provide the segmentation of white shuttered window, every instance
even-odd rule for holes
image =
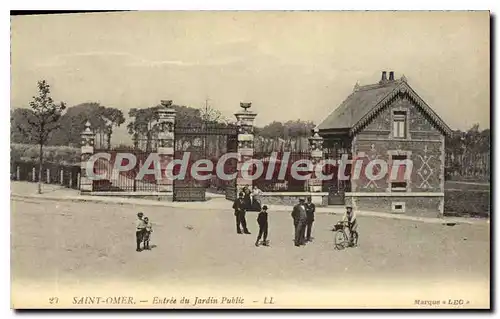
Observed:
[[[393,137],[396,138],[406,138],[406,131],[407,119],[406,112],[402,111],[395,111],[393,117]]]

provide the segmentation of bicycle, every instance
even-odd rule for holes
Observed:
[[[358,242],[359,235],[358,235],[357,231],[353,231],[350,235],[352,236],[352,242],[349,241],[349,237],[346,232],[346,227],[348,230],[348,224],[349,223],[340,221],[336,224],[332,230],[333,231],[335,232],[334,238],[335,242],[335,247],[337,250],[341,250],[346,248],[349,247],[353,247],[357,246]]]

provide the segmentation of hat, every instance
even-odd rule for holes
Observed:
[[[346,205],[346,209],[351,209],[354,208],[350,205]]]
[[[268,208],[268,206],[267,205],[263,205],[262,209],[265,210],[269,209]]]
[[[239,194],[239,197],[243,197],[244,195],[243,191],[242,193],[241,191]]]
[[[301,202],[305,201],[305,199],[301,197],[302,198],[299,198],[300,203]]]
[[[136,216],[142,217],[144,214],[142,212],[140,212],[136,214],[138,215]]]

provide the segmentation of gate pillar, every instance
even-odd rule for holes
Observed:
[[[324,159],[323,152],[323,138],[319,134],[319,129],[315,127],[313,136],[309,138],[310,158],[314,166]],[[317,177],[314,171],[309,182],[309,192],[311,192],[312,202],[315,204],[322,204],[322,198],[320,195],[315,197],[314,193],[318,193],[322,191],[322,185],[323,181]]]
[[[91,129],[91,125],[88,120],[85,125],[85,130],[81,134],[81,152],[80,156],[81,160],[80,165],[80,193],[87,193],[92,191],[93,187],[93,181],[88,178],[87,170],[87,162],[89,158],[93,155],[94,151],[95,133]]]
[[[158,187],[158,191],[166,193],[173,192],[173,179],[171,179],[173,167],[168,165],[174,158],[174,129],[176,113],[172,106],[172,100],[162,100],[160,105],[157,109],[158,122],[157,124],[159,129],[158,138],[158,145],[157,150],[161,165],[162,173],[162,178],[157,181]]]
[[[236,188],[237,194],[246,186],[251,188],[254,182],[242,173],[242,167],[243,163],[252,159],[254,152],[254,122],[256,115],[258,114],[248,110],[251,106],[251,102],[246,102],[248,103],[241,102],[240,107],[244,110],[234,114],[237,119],[238,127],[238,145],[237,152],[239,155],[239,160],[237,166],[237,173]]]

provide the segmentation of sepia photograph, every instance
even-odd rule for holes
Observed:
[[[490,38],[492,19],[489,11],[125,11],[102,12],[11,14],[10,23],[10,305],[15,309],[491,309],[491,194],[492,158],[490,123]]]

